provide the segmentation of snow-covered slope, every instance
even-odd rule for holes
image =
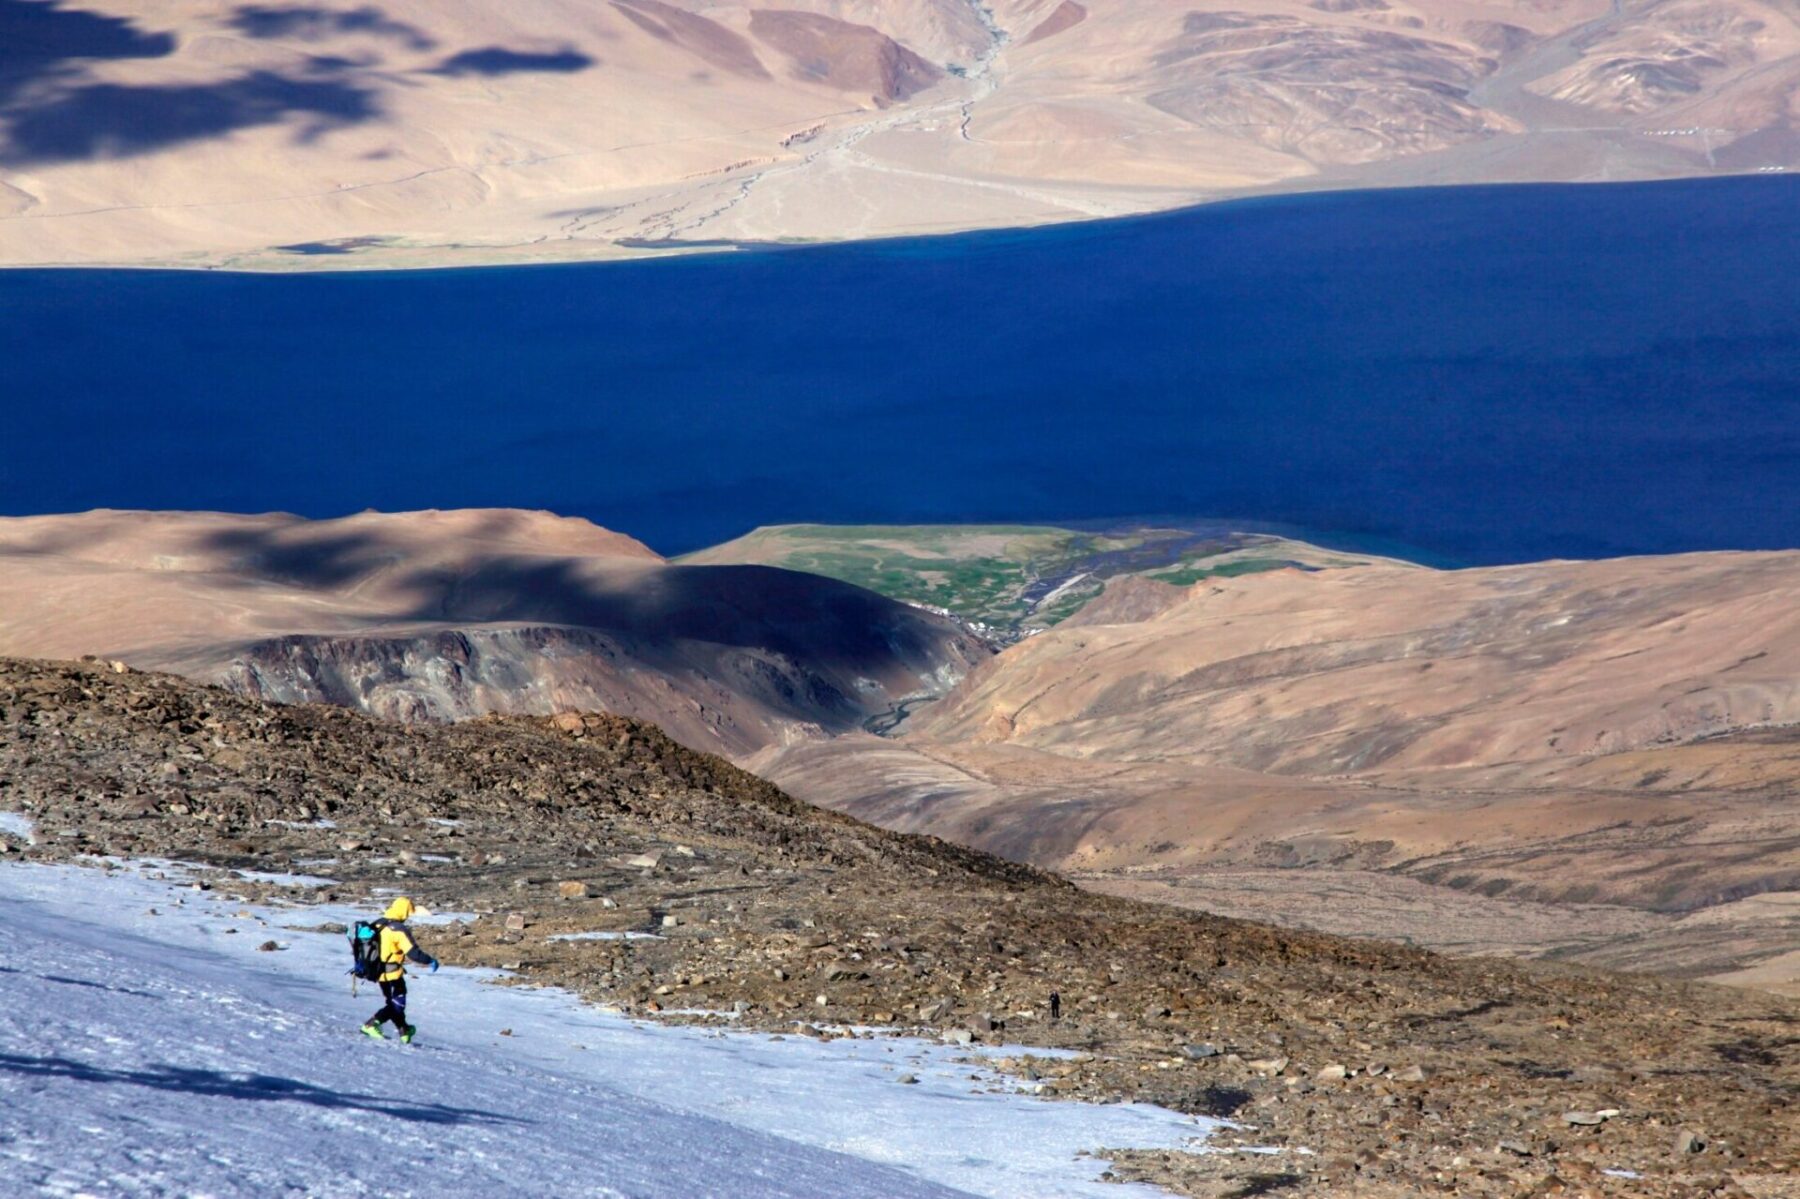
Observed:
[[[286,928],[346,917],[342,910],[257,908],[127,871],[15,865],[0,867],[0,1176],[9,1194],[270,1196],[475,1195],[691,1197],[706,1196],[1104,1196],[1110,1199],[1136,1191],[1097,1181],[1104,1162],[1080,1154],[1103,1147],[1173,1147],[1207,1134],[1208,1123],[1149,1106],[1051,1103],[1018,1094],[968,1061],[969,1051],[891,1038],[821,1042],[639,1024],[586,1007],[562,992],[490,985],[480,972],[445,970],[413,984],[413,1017],[423,1031],[414,1047],[369,1042],[355,1031],[380,1000],[349,995],[341,936]]]

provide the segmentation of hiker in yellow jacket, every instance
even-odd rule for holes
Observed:
[[[426,967],[433,973],[438,969],[438,961],[418,947],[406,923],[418,910],[409,898],[401,897],[392,901],[381,920],[377,922],[381,971],[378,982],[385,1003],[383,1007],[362,1025],[362,1031],[374,1039],[386,1039],[380,1027],[382,1023],[391,1021],[399,1032],[401,1041],[409,1044],[417,1029],[405,1019],[407,996],[405,965],[408,959]]]

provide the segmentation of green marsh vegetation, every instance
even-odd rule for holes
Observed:
[[[794,525],[760,528],[736,540],[678,559],[693,564],[753,563],[815,573],[861,586],[901,601],[943,609],[964,620],[984,626],[999,639],[1012,639],[1063,621],[1103,592],[1110,581],[1127,576],[1141,576],[1178,586],[1281,569],[1335,569],[1388,560],[1349,556],[1271,534],[1142,526],[1093,531],[1054,526],[972,525]]]

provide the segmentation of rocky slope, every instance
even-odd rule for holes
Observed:
[[[582,521],[538,513],[497,510],[382,514],[315,522],[289,516],[107,512],[0,520],[0,653],[61,655],[98,654],[215,681],[270,699],[338,702],[404,721],[456,719],[484,713],[603,709],[654,720],[691,745],[738,754],[803,736],[851,730],[911,697],[939,692],[989,654],[985,646],[947,620],[828,579],[775,569],[672,567],[640,543]]]
[[[1274,1156],[1119,1155],[1116,1174],[1156,1180],[1191,1195],[1792,1195],[1800,1104],[1800,1009],[1770,997],[1639,977],[1471,960],[1244,923],[1085,893],[1049,875],[938,841],[886,832],[797,802],[719,759],[689,752],[652,728],[621,717],[489,718],[452,725],[398,726],[327,706],[278,707],[170,677],[116,672],[100,663],[0,662],[0,805],[35,822],[35,845],[1,832],[8,858],[160,853],[219,867],[211,885],[252,895],[281,888],[231,873],[239,869],[329,871],[337,899],[400,886],[438,908],[480,912],[474,924],[432,947],[449,961],[503,965],[634,1011],[736,1008],[748,1025],[833,1037],[847,1024],[923,1026],[963,1039],[1081,1050],[1072,1060],[1021,1055],[1006,1065],[1046,1095],[1127,1096],[1237,1117],[1244,1143],[1275,1146]],[[655,940],[550,940],[556,933],[654,931]]]
[[[699,241],[839,238],[1037,223],[1155,210],[1270,188],[1656,177],[1800,167],[1800,18],[1773,0],[1340,0],[796,0],[774,7],[689,0],[404,0],[222,5],[188,0],[0,0],[0,265],[149,262],[290,269],[357,258],[394,265],[607,256]]]

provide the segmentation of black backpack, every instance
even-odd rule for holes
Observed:
[[[353,962],[350,972],[354,978],[377,982],[385,969],[380,959],[381,930],[389,923],[384,917],[371,921],[357,921],[348,933]]]

